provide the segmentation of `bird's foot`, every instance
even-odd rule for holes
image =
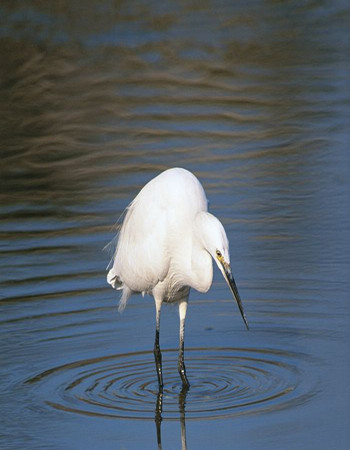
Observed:
[[[154,353],[156,368],[157,373],[158,381],[159,392],[163,393],[163,386],[162,367],[162,357],[161,353],[160,348],[159,346],[155,345],[154,349]]]
[[[186,372],[185,366],[183,361],[179,361],[178,369],[180,376],[182,380],[183,388],[184,390],[188,390],[190,388],[190,384],[187,377]]]

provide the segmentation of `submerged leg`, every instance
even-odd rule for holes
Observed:
[[[159,343],[160,318],[160,314],[162,301],[160,300],[155,299],[156,311],[156,330],[154,348],[154,354],[157,373],[158,379],[158,383],[160,392],[161,392],[163,388],[162,365],[162,357],[160,348]]]
[[[186,371],[184,361],[184,335],[185,321],[187,309],[187,303],[188,305],[187,299],[180,302],[179,305],[180,328],[180,340],[179,351],[178,366],[178,370],[182,380],[183,386],[187,390],[190,386],[190,385],[186,375]]]

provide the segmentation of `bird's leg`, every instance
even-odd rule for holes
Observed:
[[[159,392],[162,392],[163,387],[162,366],[162,357],[160,348],[159,343],[160,318],[161,304],[162,304],[161,300],[155,300],[156,308],[156,330],[154,348],[154,354],[157,373],[158,378]]]
[[[190,386],[189,382],[186,375],[186,371],[184,361],[184,336],[185,320],[187,309],[187,299],[180,302],[179,305],[180,327],[180,343],[179,347],[178,370],[181,377],[184,389],[187,390]]]

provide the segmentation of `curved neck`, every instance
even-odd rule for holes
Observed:
[[[212,256],[211,256],[205,247],[205,223],[207,212],[199,212],[193,225],[192,240],[191,269],[190,286],[200,292],[207,292],[212,284],[213,274]]]

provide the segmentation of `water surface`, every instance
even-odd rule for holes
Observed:
[[[346,2],[194,2],[120,2],[98,1],[43,4],[27,0],[0,5],[1,185],[0,262],[1,404],[0,447],[8,449],[91,449],[196,448],[246,449],[349,448],[350,363],[349,274],[350,246],[349,217],[349,8]],[[186,331],[186,361],[191,390],[183,393],[177,369],[178,318],[176,308],[163,308],[161,332],[165,386],[162,396],[158,391],[152,351],[154,335],[154,308],[152,298],[132,297],[123,315],[117,313],[118,294],[107,286],[105,278],[109,255],[101,250],[115,236],[114,224],[141,187],[162,170],[176,165],[194,171],[206,190],[212,212],[222,220],[230,240],[232,265],[251,329],[247,332],[223,279],[216,272],[212,288],[206,295],[191,292]]]

